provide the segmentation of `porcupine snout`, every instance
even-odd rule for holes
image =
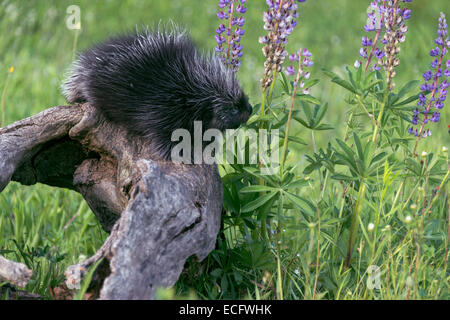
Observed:
[[[238,108],[240,111],[239,116],[233,129],[238,128],[241,124],[245,124],[248,120],[252,112],[252,107],[248,101],[248,99],[246,95],[242,95],[238,103]]]

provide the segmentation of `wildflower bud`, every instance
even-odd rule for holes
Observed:
[[[445,15],[441,12],[439,19],[438,36],[433,42],[438,45],[430,51],[430,56],[433,57],[431,64],[432,70],[427,70],[423,75],[425,82],[420,86],[421,92],[418,105],[423,111],[423,115],[422,123],[419,123],[419,114],[414,114],[412,123],[419,126],[420,129],[411,129],[409,132],[420,138],[425,138],[431,135],[431,129],[425,129],[424,126],[429,121],[437,123],[440,118],[440,113],[435,111],[431,118],[427,115],[433,110],[443,109],[447,91],[445,89],[448,87],[447,82],[442,75],[445,67],[443,65],[443,60],[447,50],[445,47],[445,43],[448,39],[447,23],[446,22]],[[428,92],[432,92],[431,96],[427,97]],[[442,90],[446,93],[442,94]]]
[[[373,223],[369,223],[367,229],[369,230],[367,231],[371,231],[370,232],[374,230],[374,226],[375,227]]]
[[[409,215],[405,217],[405,223],[408,224],[412,221],[412,219],[410,215]]]
[[[424,158],[428,156],[428,153],[425,151],[424,150],[421,154],[421,158],[422,157]]]
[[[417,205],[415,204],[411,204],[410,207],[410,209],[415,210],[417,207]]]
[[[442,148],[442,152],[444,153],[448,152],[448,148],[444,146]]]

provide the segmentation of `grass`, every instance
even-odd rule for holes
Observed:
[[[219,248],[200,264],[190,261],[175,289],[161,294],[164,298],[187,295],[205,299],[235,298],[336,299],[450,299],[448,264],[448,193],[444,192],[427,216],[420,214],[424,191],[410,179],[401,184],[395,170],[389,167],[377,188],[371,189],[358,220],[359,230],[352,268],[347,270],[342,264],[349,238],[350,220],[346,218],[356,205],[353,192],[335,183],[329,183],[325,193],[318,188],[324,177],[312,178],[300,194],[308,197],[317,209],[313,219],[289,209],[283,217],[280,231],[281,251],[273,247],[273,241],[253,241],[250,217],[227,218],[223,238],[219,239]],[[72,1],[81,8],[81,31],[68,30],[65,24],[67,3],[58,0],[25,2],[0,0],[0,85],[2,118],[6,124],[32,115],[52,106],[65,104],[59,86],[73,58],[73,48],[83,49],[113,34],[134,28],[138,25],[153,25],[171,19],[188,27],[200,47],[209,50],[215,45],[213,33],[218,24],[216,16],[217,0],[144,1],[120,0],[106,2]],[[9,259],[26,262],[37,272],[26,289],[50,298],[48,288],[62,282],[64,268],[77,261],[82,255],[89,256],[102,244],[106,237],[92,213],[78,194],[41,185],[25,187],[12,183],[0,195],[0,252]],[[311,74],[322,81],[311,91],[317,98],[330,103],[324,120],[336,129],[312,134],[296,123],[291,128],[291,135],[301,137],[308,144],[297,148],[287,157],[287,164],[299,163],[299,173],[307,166],[305,155],[325,147],[335,137],[343,137],[347,131],[345,123],[351,109],[346,91],[326,79],[320,68],[326,68],[344,76],[344,65],[353,65],[358,55],[368,0],[310,1],[302,6],[300,24],[290,39],[288,47],[290,51],[306,46],[314,54],[315,64]],[[448,8],[447,0],[422,0],[411,3],[412,15],[406,42],[402,45],[401,60],[396,79],[399,84],[412,79],[419,79],[428,66],[428,52],[433,46],[439,12]],[[248,1],[246,32],[242,42],[246,53],[238,77],[253,104],[260,100],[259,80],[263,73],[264,58],[257,40],[264,32],[261,19],[265,1]],[[450,122],[450,109],[445,107],[440,122],[433,129],[433,136],[420,144],[419,152],[439,154],[442,146],[450,146],[447,126]],[[373,263],[381,268],[382,290],[369,290],[367,286],[368,268]],[[363,117],[355,117],[351,130],[367,126]],[[367,225],[374,222],[377,227],[369,232]],[[244,206],[250,198],[238,197]],[[408,194],[399,193],[400,187],[409,190]],[[405,223],[405,216],[412,216],[411,223]],[[274,92],[280,92],[281,88],[277,85]]]

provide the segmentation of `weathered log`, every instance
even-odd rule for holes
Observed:
[[[222,203],[222,186],[216,165],[179,165],[169,162],[162,161],[154,156],[149,142],[128,132],[118,125],[109,122],[89,104],[55,107],[32,117],[22,120],[0,130],[0,193],[11,180],[30,185],[40,182],[53,186],[72,189],[82,194],[103,227],[110,235],[105,243],[94,256],[79,264],[68,268],[66,272],[67,286],[77,287],[89,267],[102,258],[105,262],[97,276],[101,299],[151,299],[157,286],[172,286],[178,278],[188,257],[195,254],[200,260],[205,258],[214,247],[219,228]],[[7,277],[0,271],[0,276],[10,281],[14,280]]]

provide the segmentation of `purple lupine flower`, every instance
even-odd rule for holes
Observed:
[[[379,60],[382,59],[385,55],[384,51],[380,49],[377,47],[374,51],[374,53],[378,60],[379,58]]]
[[[313,66],[312,55],[307,49],[299,50],[288,57],[293,62],[298,62],[298,69],[296,73],[296,68],[292,65],[286,68],[287,75],[292,76],[297,73],[296,79],[294,82],[294,86],[297,87],[300,80],[302,80],[299,87],[303,89],[305,84],[303,80],[307,80],[310,76],[310,72],[304,69],[309,68]],[[304,95],[309,93],[309,87],[303,90]]]
[[[431,80],[432,76],[433,76],[433,72],[429,70],[430,71],[425,71],[427,72],[423,73],[423,77],[425,81],[427,81]]]
[[[286,68],[286,73],[290,76],[294,75],[295,73],[295,68],[291,65]]]
[[[268,36],[262,37],[259,41],[265,45],[263,48],[263,53],[266,58],[265,67],[265,72],[264,76],[261,80],[261,84],[264,90],[272,84],[274,75],[282,70],[282,65],[288,55],[285,48],[288,42],[288,37],[293,31],[297,24],[296,20],[299,16],[297,2],[305,2],[305,0],[302,1],[298,0],[266,0],[266,4],[268,5],[268,9],[264,14],[263,18],[264,24],[264,29],[268,31]]]
[[[450,64],[448,60],[446,64],[447,68],[444,72],[442,69],[445,68],[444,57],[447,53],[450,46],[445,15],[441,12],[439,19],[438,36],[434,43],[441,45],[435,48],[430,51],[430,56],[434,58],[431,65],[433,70],[427,70],[423,75],[425,82],[420,87],[422,92],[419,96],[418,107],[414,112],[411,120],[413,126],[419,125],[419,129],[411,127],[408,131],[417,137],[424,138],[431,135],[431,130],[427,129],[425,130],[424,126],[430,122],[438,123],[440,119],[440,110],[444,108],[444,103],[447,97],[447,89],[449,85],[446,79],[443,78],[449,76],[448,68]],[[429,99],[425,95],[431,91],[431,95]],[[422,114],[422,122],[419,124],[420,114]],[[432,107],[434,110],[430,117]]]
[[[365,70],[367,70],[374,56],[378,61],[374,62],[372,68],[374,70],[380,70],[380,66],[383,66],[387,73],[388,85],[391,90],[394,86],[392,80],[395,75],[395,68],[399,63],[399,59],[396,57],[399,51],[398,43],[405,41],[405,36],[408,30],[404,22],[411,18],[411,10],[403,6],[398,2],[408,3],[412,1],[400,0],[391,0],[387,1],[377,0],[372,0],[370,4],[367,23],[364,27],[366,33],[376,32],[374,38],[365,35],[362,40],[362,47],[360,50],[360,56],[366,60]],[[382,30],[385,30],[385,34],[381,41],[384,45],[384,50],[376,47]]]
[[[237,13],[244,14],[248,10],[244,6],[247,0],[220,0],[218,5],[221,10],[216,14],[220,20],[228,20],[228,27],[226,27],[225,23],[221,23],[216,30],[216,36],[215,36],[217,44],[216,51],[219,55],[222,61],[236,72],[237,72],[241,64],[240,58],[243,56],[242,46],[240,44],[241,38],[245,33],[243,27],[245,23],[245,18],[242,16],[236,16]],[[226,36],[221,35],[225,32]]]
[[[394,68],[398,66],[400,62],[397,56],[400,51],[399,44],[400,43],[405,41],[405,36],[409,28],[405,25],[405,21],[409,19],[411,15],[411,11],[406,7],[402,7],[397,0],[391,0],[387,2],[384,2],[386,5],[384,14],[385,32],[383,39],[383,43],[385,44],[384,51],[386,52],[386,56],[380,61],[384,68],[387,74],[387,85],[391,91],[395,86],[393,79],[396,73]],[[404,3],[408,3],[412,1],[399,0]]]
[[[295,61],[299,61],[299,57],[298,56],[296,53],[294,53],[290,55],[289,58],[291,62]]]
[[[366,36],[362,38],[362,44],[364,47],[369,46],[369,47],[372,46],[372,39],[371,39]]]
[[[367,23],[364,27],[365,33],[370,33],[376,30],[376,35],[373,39],[369,36],[364,36],[362,39],[362,46],[363,46],[360,50],[360,55],[363,59],[367,60],[365,68],[367,70],[374,52],[375,46],[378,40],[379,34],[381,30],[383,20],[383,16],[384,8],[381,0],[375,0],[370,2]],[[375,62],[373,66],[375,70],[377,63]],[[381,54],[379,51],[378,53],[380,56]]]
[[[440,53],[440,49],[441,48],[437,47],[436,48],[430,51],[430,56],[434,57],[439,55]]]

